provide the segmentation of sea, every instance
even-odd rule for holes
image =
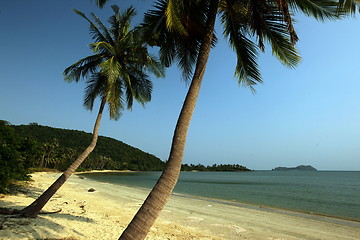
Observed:
[[[229,204],[242,206],[242,204],[264,208],[270,208],[288,210],[322,216],[326,216],[360,222],[360,171],[252,171],[250,172],[181,172],[178,182],[174,190],[174,194],[185,197],[198,198]],[[107,172],[105,173],[88,173],[82,174],[83,177],[98,181],[114,184],[150,189],[154,186],[162,172]]]

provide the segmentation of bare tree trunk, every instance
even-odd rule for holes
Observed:
[[[210,4],[206,28],[206,33],[203,38],[198,57],[194,74],[186,97],[181,111],[178,120],[174,133],[169,159],[161,176],[143,204],[135,216],[119,238],[121,240],[143,240],[146,236],[168,200],[177,182],[180,173],[182,160],[184,152],[187,134],[190,123],[198,97],[208,58],[210,52],[215,22],[219,0],[212,0]]]
[[[103,99],[102,100],[97,118],[94,127],[92,140],[89,146],[85,150],[59,178],[39,197],[31,204],[20,212],[21,216],[26,217],[33,217],[31,218],[37,217],[38,214],[50,199],[58,190],[65,182],[76,170],[91,152],[92,152],[96,145],[98,137],[98,132],[103,111],[106,101],[107,100]]]
[[[45,151],[42,155],[42,157],[40,163],[40,168],[43,168],[44,167],[45,155]]]

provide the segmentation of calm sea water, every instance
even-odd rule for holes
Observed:
[[[242,203],[301,211],[321,214],[360,221],[360,172],[320,171],[313,172],[291,171],[255,171],[251,172],[182,172],[180,176],[179,181],[174,191],[176,193]],[[82,174],[87,178],[99,181],[136,187],[147,188],[152,188],[161,174],[160,172],[133,172],[129,173],[100,173]]]

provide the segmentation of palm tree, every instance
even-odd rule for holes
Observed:
[[[110,27],[108,30],[94,13],[91,14],[95,24],[82,13],[76,10],[73,10],[90,23],[90,30],[92,37],[96,42],[90,45],[94,55],[89,56],[82,59],[65,69],[64,73],[65,79],[70,82],[74,81],[77,82],[82,78],[88,77],[85,93],[84,105],[89,111],[93,109],[95,99],[99,97],[101,101],[100,107],[94,127],[92,140],[89,146],[85,150],[59,178],[37,199],[30,205],[21,211],[21,215],[25,217],[36,217],[39,212],[48,201],[64,183],[76,170],[80,165],[93,150],[97,142],[100,123],[105,105],[108,103],[110,118],[117,120],[120,116],[121,110],[124,109],[124,102],[126,102],[127,108],[131,110],[133,103],[133,98],[143,105],[147,102],[151,100],[152,84],[147,73],[148,72],[154,73],[157,77],[164,77],[164,68],[157,59],[148,53],[146,45],[142,40],[140,30],[130,30],[130,23],[132,18],[135,14],[135,10],[131,7],[120,15],[118,6],[111,6],[115,14],[109,18]]]
[[[166,203],[179,177],[188,129],[197,100],[211,47],[215,45],[216,41],[214,29],[216,19],[218,15],[224,29],[223,34],[228,40],[230,45],[237,54],[237,65],[234,73],[240,84],[249,87],[254,91],[254,85],[262,82],[257,63],[257,58],[259,51],[264,51],[266,43],[271,46],[273,54],[286,66],[294,67],[299,63],[300,58],[294,46],[298,39],[293,24],[293,13],[300,11],[319,20],[332,19],[337,18],[337,2],[330,0],[184,0],[180,1],[172,0],[158,0],[154,10],[149,11],[145,16],[143,26],[146,32],[154,38],[150,43],[160,47],[160,57],[165,66],[177,61],[183,72],[183,76],[187,79],[191,79],[188,91],[176,125],[169,157],[164,170],[158,181],[137,213],[119,239],[128,240],[137,240],[144,239]]]

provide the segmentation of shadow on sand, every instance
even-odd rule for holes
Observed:
[[[16,212],[26,207],[24,204],[16,201],[10,200],[4,196],[0,198],[0,208],[2,208],[2,214],[0,211],[0,239],[64,239],[69,240],[77,238],[67,237],[68,238],[59,237],[61,232],[67,231],[69,236],[73,235],[82,236],[84,235],[74,229],[65,229],[65,227],[57,223],[61,219],[65,219],[70,222],[73,222],[74,226],[76,226],[77,222],[86,222],[90,223],[95,222],[82,214],[85,213],[84,209],[77,205],[79,203],[73,204],[77,211],[72,213],[59,212],[50,214],[41,214],[36,218],[24,218],[16,216]],[[30,199],[36,199],[43,191],[42,189],[33,187],[25,187],[13,194],[15,198],[18,194],[20,198],[25,196]],[[63,201],[60,195],[54,196],[54,201],[58,202],[57,205],[60,209],[62,205],[69,203]],[[16,210],[13,215],[9,215],[12,210]],[[5,209],[9,209],[9,213],[6,213]]]

